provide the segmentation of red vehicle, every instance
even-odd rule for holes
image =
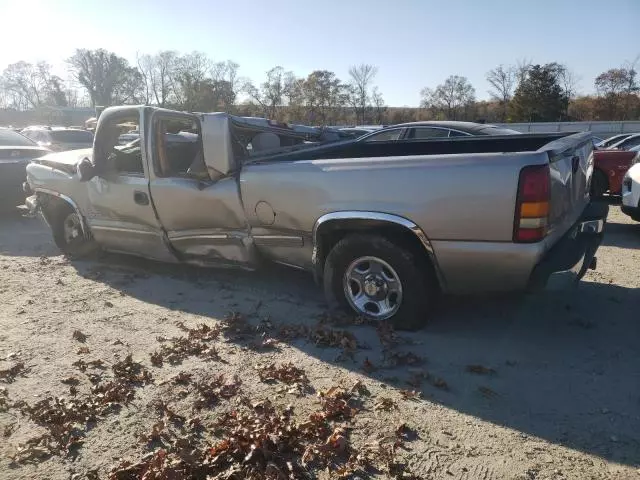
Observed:
[[[596,150],[594,153],[594,170],[591,187],[591,197],[600,197],[608,191],[611,194],[620,194],[624,175],[631,166],[640,160],[640,151],[610,150]]]

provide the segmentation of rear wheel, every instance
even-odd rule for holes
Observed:
[[[325,294],[330,305],[349,310],[365,318],[376,321],[388,320],[398,329],[413,330],[421,328],[426,322],[433,307],[437,291],[436,282],[430,269],[421,268],[427,262],[422,262],[409,250],[395,244],[383,237],[375,235],[352,234],[339,241],[329,254],[325,262],[324,279]]]
[[[605,173],[600,170],[595,170],[593,174],[590,193],[592,198],[601,198],[608,189],[608,179]]]
[[[50,220],[54,241],[60,250],[66,255],[72,258],[77,258],[88,257],[98,252],[99,248],[93,239],[87,236],[83,230],[82,224],[82,220],[77,212],[71,206],[65,205],[58,208],[50,214]]]

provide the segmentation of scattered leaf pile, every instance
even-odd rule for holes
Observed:
[[[421,387],[423,380],[435,387],[442,390],[449,390],[449,387],[446,381],[440,377],[432,375],[432,374],[425,370],[420,370],[422,371],[414,372],[406,382],[412,387],[417,388]]]
[[[8,368],[0,370],[0,380],[6,383],[12,383],[18,375],[25,375],[28,371],[28,369],[23,362],[19,362]]]
[[[308,392],[312,391],[308,378],[303,370],[290,363],[278,365],[272,364],[257,366],[258,374],[262,382],[273,382],[275,381],[283,383],[290,387],[287,389],[281,389],[279,392],[281,393],[286,390],[287,393],[302,395]]]
[[[212,407],[219,403],[221,399],[230,399],[239,393],[242,382],[236,375],[228,382],[224,374],[220,374],[214,377],[212,381],[202,381],[194,383],[194,387],[199,396],[193,407],[198,410],[207,407]]]
[[[346,330],[339,330],[330,328],[321,324],[310,327],[306,325],[297,324],[289,325],[285,324],[280,327],[278,337],[284,340],[290,340],[300,338],[305,338],[316,345],[322,347],[340,348],[350,350],[354,350],[359,347],[356,337],[350,332]]]
[[[120,381],[125,381],[134,384],[139,384],[144,385],[152,382],[153,380],[152,375],[141,363],[132,361],[132,356],[130,353],[124,360],[116,363],[111,367],[115,378]]]
[[[18,451],[13,460],[19,462],[30,460],[35,456],[39,457],[56,454],[67,455],[82,444],[84,435],[88,424],[96,422],[98,418],[112,412],[117,406],[101,398],[79,399],[67,399],[63,397],[49,397],[31,406],[24,403],[20,405],[20,412],[36,424],[45,428],[48,433],[28,441],[26,445],[19,447]]]
[[[2,387],[1,389],[0,387],[0,412],[4,412],[8,410],[10,405],[9,406],[8,397],[8,393],[6,388]]]
[[[375,442],[359,452],[349,443],[348,426],[332,423],[336,419],[344,419],[356,414],[358,392],[363,390],[360,383],[349,390],[335,386],[320,395],[322,409],[312,414],[302,422],[296,420],[291,406],[285,409],[277,408],[269,400],[253,403],[247,398],[241,399],[239,406],[223,415],[212,427],[219,439],[207,447],[200,447],[189,438],[176,438],[162,421],[156,423],[149,434],[141,436],[140,440],[149,444],[162,444],[162,448],[145,456],[137,463],[124,461],[110,472],[109,480],[158,479],[246,479],[250,480],[315,478],[314,471],[326,468],[335,473],[335,478],[347,478],[357,474],[364,476],[380,469],[399,474],[398,478],[410,478],[394,460],[396,446],[405,440],[405,429],[398,428],[392,439],[393,443]]]
[[[181,361],[190,356],[196,356],[206,359],[219,360],[220,358],[215,347],[206,343],[218,339],[222,330],[221,326],[211,327],[205,324],[200,324],[194,328],[189,328],[179,321],[177,325],[181,330],[187,333],[188,336],[176,337],[169,339],[159,338],[158,340],[163,342],[159,350],[150,354],[151,364],[157,367],[161,367],[165,361],[174,364],[179,364]]]
[[[90,390],[90,395],[68,399],[64,397],[48,397],[32,405],[22,402],[15,404],[26,417],[36,424],[46,429],[47,433],[29,440],[19,447],[12,459],[16,462],[25,462],[55,454],[62,455],[69,455],[82,444],[88,426],[108,414],[118,410],[122,405],[130,402],[135,396],[134,387],[153,382],[149,372],[129,355],[125,360],[115,363],[112,367],[114,378],[103,383],[100,377],[86,374],[93,384]],[[81,360],[74,363],[84,373],[90,366],[104,368],[104,363],[100,360],[85,362]],[[70,385],[71,393],[75,397],[79,381],[75,376],[63,379],[63,383]]]

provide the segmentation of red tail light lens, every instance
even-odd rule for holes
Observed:
[[[541,165],[537,166],[529,166],[522,169],[520,173],[514,223],[514,230],[513,241],[519,243],[531,243],[540,241],[546,236],[548,229],[549,203],[550,197],[550,170],[549,165]]]

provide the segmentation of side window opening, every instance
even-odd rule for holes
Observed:
[[[411,128],[409,139],[419,139],[442,138],[447,138],[449,135],[449,130],[442,128],[421,127]]]
[[[139,127],[139,118],[136,116],[123,116],[110,119],[108,123],[100,126],[101,131],[105,132],[101,136],[101,156],[107,159],[107,168],[121,174],[128,174],[139,175],[144,174],[142,155],[141,148],[139,140],[123,145],[120,144],[119,138],[122,134]]]
[[[204,157],[200,125],[196,118],[189,118],[159,117],[154,126],[155,162],[158,176],[165,177],[179,177],[196,178],[202,180],[210,179]]]
[[[385,130],[370,136],[363,140],[366,142],[375,142],[396,141],[399,139],[403,129],[398,128],[398,129]]]

